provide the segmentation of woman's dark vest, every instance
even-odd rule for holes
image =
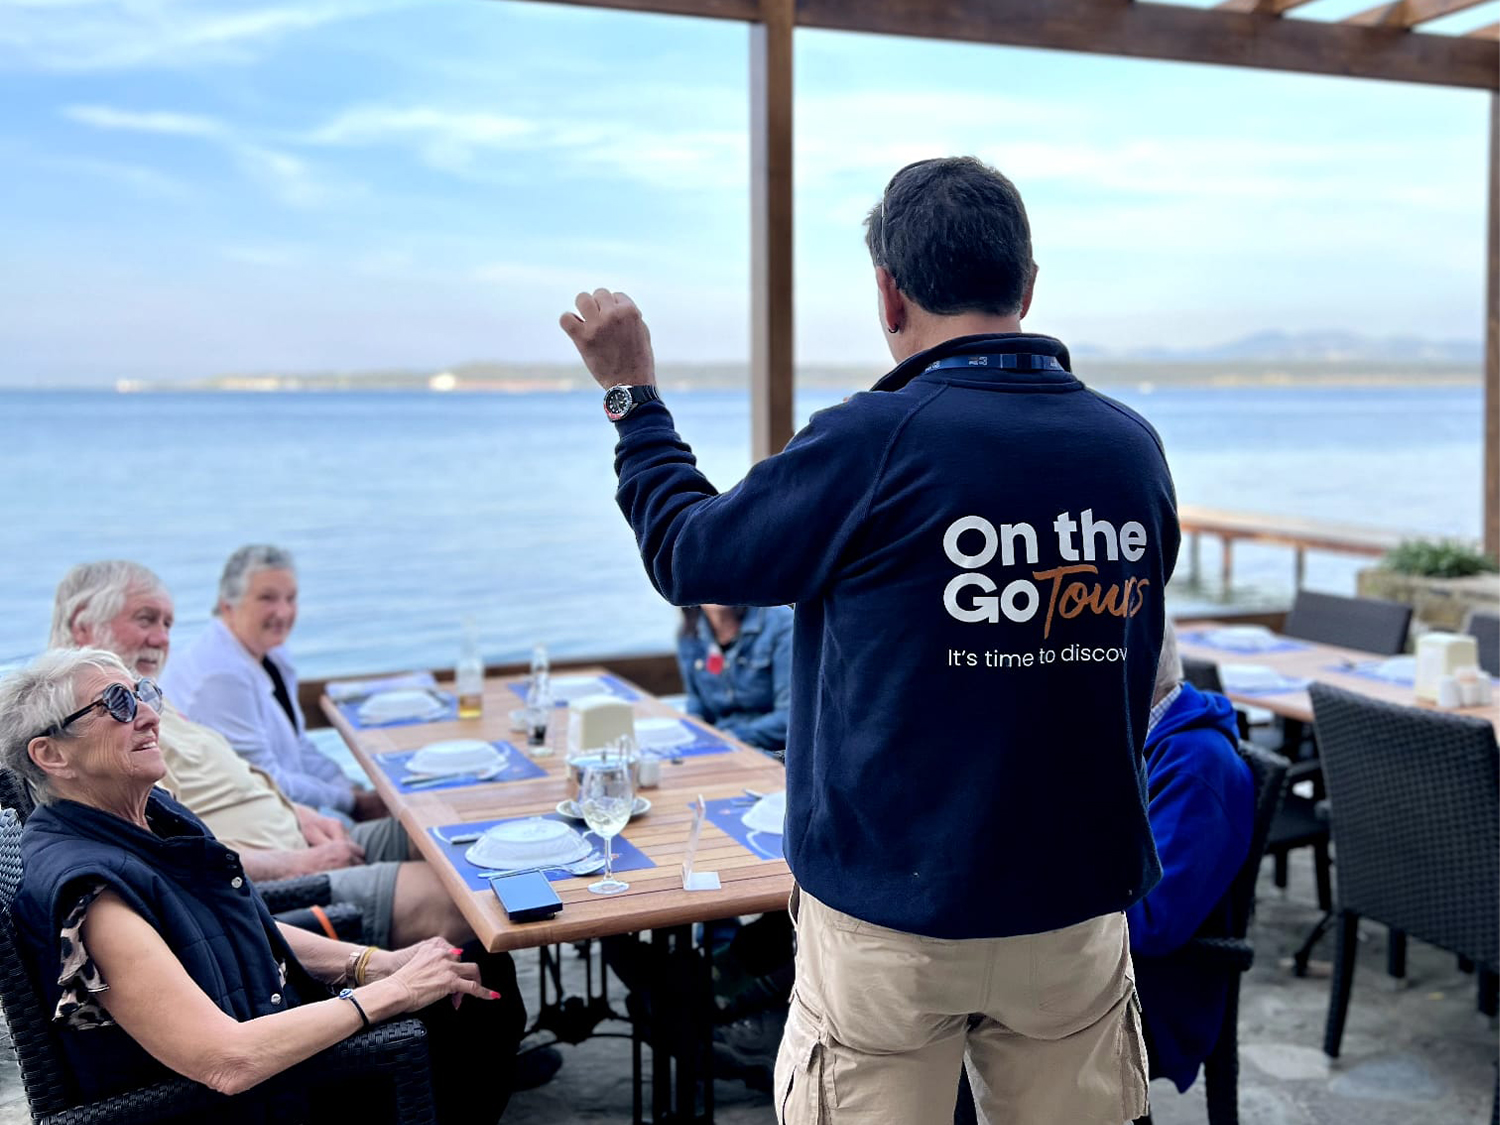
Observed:
[[[48,1016],[55,1010],[62,990],[58,983],[60,926],[85,886],[102,880],[159,933],[195,983],[225,1012],[239,1022],[285,1010],[301,1000],[327,994],[297,964],[258,893],[245,875],[238,854],[218,842],[198,819],[160,790],[153,790],[146,809],[150,833],[99,809],[66,800],[38,807],[29,819],[22,835],[23,879],[13,909],[19,940]],[[90,1100],[160,1078],[169,1073],[117,1026],[80,1030],[54,1025],[81,1099]]]

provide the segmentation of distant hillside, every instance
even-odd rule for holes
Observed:
[[[1265,330],[1230,342],[1206,347],[1174,348],[1157,345],[1126,349],[1115,349],[1085,344],[1074,350],[1075,355],[1096,356],[1118,360],[1192,362],[1257,360],[1262,361],[1336,362],[1475,364],[1482,362],[1482,343],[1478,340],[1435,340],[1411,336],[1375,337],[1343,331],[1315,331],[1296,333]]]
[[[1380,385],[1414,383],[1471,383],[1481,378],[1481,351],[1478,342],[1429,340],[1413,337],[1374,338],[1346,332],[1291,333],[1268,331],[1206,348],[1147,347],[1115,351],[1086,344],[1072,350],[1075,369],[1087,382],[1103,385]],[[516,393],[582,391],[595,386],[580,364],[510,363],[482,360],[461,362],[444,368],[319,372],[257,372],[225,374],[189,382],[120,381],[116,388],[131,392],[232,391],[246,392],[437,391]],[[657,371],[661,385],[675,389],[737,389],[748,385],[748,365],[729,363],[662,363]],[[870,386],[885,370],[875,365],[804,364],[797,367],[798,386],[854,390]]]

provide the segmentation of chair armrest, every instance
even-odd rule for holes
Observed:
[[[1288,789],[1294,784],[1301,781],[1320,777],[1322,773],[1322,764],[1320,759],[1314,758],[1292,762],[1288,769],[1286,776],[1286,785]]]
[[[230,1099],[197,1082],[181,1077],[172,1077],[142,1088],[38,1117],[35,1125],[145,1125],[180,1114],[223,1112],[231,1107]]]
[[[405,1125],[435,1125],[436,1117],[433,1096],[426,1027],[414,1017],[375,1025],[332,1046],[301,1065],[319,1080],[331,1077],[378,1074],[392,1082],[397,1121]]]
[[[327,905],[331,899],[330,883],[326,873],[309,875],[255,884],[269,910],[274,914],[315,905]]]
[[[1245,972],[1249,970],[1254,960],[1253,947],[1243,939],[1224,937],[1194,937],[1176,955],[1192,960],[1197,963],[1211,965],[1229,971]]]

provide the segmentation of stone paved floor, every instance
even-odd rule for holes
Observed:
[[[1258,961],[1244,987],[1241,1014],[1241,1121],[1246,1125],[1475,1125],[1488,1123],[1497,1046],[1496,1027],[1474,1011],[1475,980],[1458,972],[1452,957],[1414,942],[1409,947],[1407,984],[1398,988],[1384,974],[1385,934],[1381,926],[1366,927],[1341,1059],[1331,1065],[1320,1050],[1328,993],[1327,975],[1295,979],[1283,963],[1318,916],[1305,854],[1293,858],[1293,884],[1285,894],[1271,886],[1267,863],[1254,932]],[[564,1067],[549,1085],[515,1096],[504,1118],[507,1125],[562,1125],[630,1120],[630,1047],[627,1039],[595,1039],[577,1047],[563,1046]],[[768,1125],[775,1120],[767,1097],[736,1081],[716,1082],[717,1120],[727,1125]],[[1200,1083],[1183,1096],[1160,1080],[1152,1086],[1153,1110],[1158,1125],[1202,1125],[1205,1119]],[[0,1125],[18,1125],[29,1120],[17,1073],[7,1051],[0,1052]],[[536,995],[536,955],[517,959],[527,1002]],[[912,1125],[943,1125],[944,1113],[935,1111],[931,1121]],[[564,969],[581,974],[580,963],[569,956]],[[1010,1125],[1058,1125],[1062,1123],[1006,1123]],[[1330,956],[1326,940],[1319,955]]]

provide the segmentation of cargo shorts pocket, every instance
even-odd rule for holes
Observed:
[[[820,1023],[794,991],[774,1070],[773,1085],[777,1125],[825,1125],[828,1119],[826,1090],[831,1083],[826,1045],[823,1041]]]
[[[1143,1023],[1138,995],[1132,987],[1126,1010],[1120,1024],[1121,1031],[1120,1058],[1123,1119],[1130,1122],[1149,1113],[1149,1062],[1144,1038]]]

